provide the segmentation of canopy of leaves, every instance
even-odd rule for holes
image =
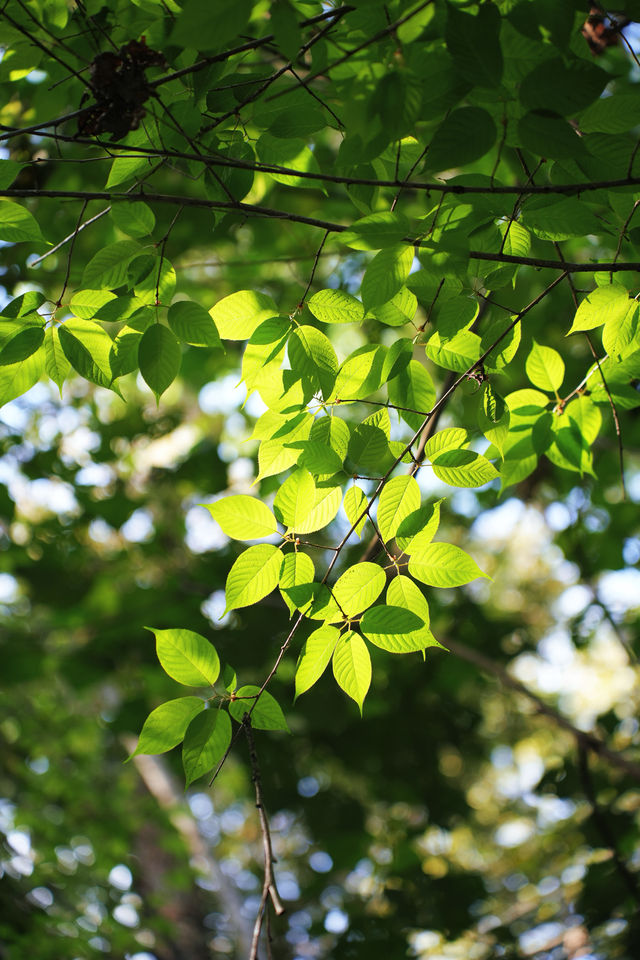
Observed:
[[[640,173],[637,40],[640,3],[621,0],[615,12],[573,0],[353,0],[342,5],[305,0],[83,0],[12,0],[0,10],[0,611],[6,697],[0,722],[3,853],[0,935],[7,960],[88,956],[231,957],[289,957],[636,957],[640,948],[638,654],[640,530],[640,347],[638,303]]]

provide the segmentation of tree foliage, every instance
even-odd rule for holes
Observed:
[[[90,861],[98,842],[62,774],[68,765],[82,794],[91,778],[98,816],[122,820],[107,860],[131,864],[137,942],[158,956],[257,955],[270,937],[286,957],[306,943],[316,956],[459,955],[572,957],[589,942],[606,956],[632,957],[638,941],[636,663],[627,630],[638,596],[617,611],[598,590],[603,573],[637,564],[637,415],[640,374],[637,289],[640,186],[635,1],[610,16],[583,3],[536,0],[317,3],[313,0],[205,4],[198,0],[121,0],[117,3],[14,0],[2,9],[0,141],[0,276],[6,295],[0,318],[0,400],[5,410],[7,536],[3,555],[14,630],[4,649],[12,688],[4,734],[15,766],[6,836],[31,829],[41,880],[29,889],[25,864],[8,867],[14,898],[51,957],[76,956],[75,935],[108,952],[136,949],[103,875],[63,896],[50,859],[60,818],[36,823],[39,772],[70,834],[68,863]],[[265,849],[260,880],[230,827],[221,843],[228,880],[210,852],[198,854],[222,905],[203,927],[186,920],[208,911],[185,895],[175,917],[154,908],[153,875],[170,885],[171,868],[142,830],[172,832],[148,798],[136,796],[136,768],[155,797],[153,774],[166,777],[164,810],[177,806],[168,765],[146,759],[180,746],[185,784],[217,780],[213,795]],[[615,648],[618,677],[591,708],[547,698],[540,662],[559,664],[554,637],[575,671]],[[21,508],[19,480],[45,483],[45,510]],[[500,505],[521,511],[508,540],[500,542]],[[295,891],[280,899],[272,843]],[[579,582],[589,597],[570,615],[566,587]],[[297,914],[265,924],[285,899],[302,901]],[[314,844],[334,883],[302,856]],[[500,765],[517,767],[520,787],[499,780]],[[15,921],[5,923],[12,959],[18,942]],[[279,810],[274,841],[264,806]],[[79,722],[75,741],[65,726],[66,714]],[[546,534],[531,525],[546,509]],[[118,786],[111,796],[102,757]],[[257,804],[258,822],[239,808]],[[72,506],[54,506],[65,490]]]

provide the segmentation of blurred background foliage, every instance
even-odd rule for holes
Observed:
[[[274,679],[272,691],[286,708],[291,732],[257,737],[264,792],[271,817],[279,886],[288,914],[271,924],[276,958],[366,958],[635,958],[640,950],[639,833],[640,787],[632,772],[585,748],[579,731],[593,731],[614,750],[639,759],[637,654],[640,607],[640,436],[636,410],[624,412],[626,499],[622,499],[617,445],[608,407],[601,408],[608,423],[596,445],[594,478],[559,470],[546,460],[516,488],[453,492],[443,505],[443,539],[464,545],[493,579],[430,597],[432,631],[453,652],[429,651],[426,661],[374,653],[374,680],[362,718],[327,676],[293,705],[294,650]],[[227,491],[250,492],[256,469],[252,429],[261,406],[239,389],[241,351],[232,344],[227,351],[185,350],[180,377],[157,404],[139,377],[125,380],[126,403],[103,388],[71,379],[61,394],[42,382],[0,410],[0,604],[3,695],[0,827],[4,836],[0,890],[0,957],[62,960],[100,955],[163,960],[246,956],[261,887],[261,841],[245,747],[235,749],[211,790],[204,779],[183,794],[179,753],[123,763],[149,709],[176,694],[175,684],[158,670],[149,626],[182,626],[208,635],[246,683],[262,682],[289,627],[287,612],[275,597],[222,618],[225,575],[238,552],[199,505]],[[304,226],[194,209],[174,223],[165,248],[185,294],[208,307],[233,290],[251,287],[269,291],[285,316],[294,309],[310,276],[320,237]],[[115,26],[117,43],[145,33],[149,47],[175,54],[159,4],[78,2],[69,21],[67,3],[47,4],[11,2],[3,9],[42,37],[27,10],[51,32],[42,51],[7,22],[0,79],[10,92],[0,110],[1,124],[20,127],[79,108],[80,86],[45,51],[56,35],[86,63]],[[102,190],[113,159],[102,150],[82,155],[37,135],[10,140],[10,158],[28,162],[19,176],[27,189]],[[533,312],[523,334],[560,349],[567,364],[567,385],[581,382],[587,350],[563,337],[574,309],[568,285]],[[0,281],[7,299],[35,287],[58,290],[67,268],[68,245],[35,266],[7,243],[0,248]],[[346,192],[295,191],[258,172],[251,188],[254,201],[338,220],[345,216]],[[315,285],[357,289],[368,255],[328,248],[319,259]],[[103,246],[121,237],[110,215],[76,236],[71,277]],[[48,240],[56,243],[76,228],[79,204],[41,201],[38,213]],[[552,276],[524,267],[515,286],[499,288],[500,303],[520,310]],[[371,322],[335,331],[341,351],[390,337],[392,331]],[[562,244],[568,260],[611,255],[616,239],[588,236]],[[599,61],[626,90],[637,78],[637,68],[623,48],[610,48]],[[440,426],[475,422],[473,381],[453,396]],[[181,168],[164,165],[164,191],[199,190]],[[506,390],[527,386],[522,359],[506,370]],[[158,204],[156,237],[167,234],[175,211]],[[210,95],[210,111],[223,111],[235,95],[227,88]],[[383,5],[358,3],[359,14],[386,22]],[[333,154],[336,132],[327,130],[315,149]],[[210,67],[194,83],[213,86],[223,67]],[[269,51],[250,65],[260,74],[278,59]],[[321,5],[291,3],[298,18],[315,15]],[[441,496],[451,490],[426,477],[424,491]],[[261,497],[273,496],[279,481],[271,477],[260,486]],[[344,563],[356,562],[363,548],[355,542]],[[189,103],[180,101],[181,122],[189,126]],[[518,682],[552,708],[547,715]],[[534,2],[536,15],[557,5]]]

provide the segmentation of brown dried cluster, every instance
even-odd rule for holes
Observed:
[[[96,102],[87,108],[78,121],[78,134],[83,135],[97,135],[110,133],[114,140],[122,139],[127,133],[138,128],[146,112],[144,105],[152,91],[145,77],[145,70],[151,66],[167,66],[162,54],[147,47],[144,36],[140,41],[132,40],[115,52],[108,51],[98,54],[93,61],[90,68],[91,85]]]

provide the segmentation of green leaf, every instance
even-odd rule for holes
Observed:
[[[120,157],[116,157],[112,163],[106,185],[107,189],[111,189],[136,177],[142,172],[150,172],[153,165],[153,159],[150,157],[139,154]],[[139,143],[131,144],[141,146],[146,138],[142,138],[138,137]],[[130,136],[130,143],[138,131],[134,131]]]
[[[551,104],[554,111],[563,115],[572,115],[586,107],[599,97],[611,76],[604,70],[584,60],[575,60],[566,62],[558,56],[538,64],[521,82],[519,94],[522,105],[529,110],[547,110]],[[581,120],[580,127],[584,130]]]
[[[30,212],[22,206],[7,199],[0,199],[0,241],[15,243],[25,241],[44,242],[38,223]]]
[[[394,327],[403,326],[412,321],[417,309],[417,298],[407,287],[403,286],[388,302],[373,307],[368,315],[372,315],[378,320],[386,325]]]
[[[332,657],[335,648],[340,636],[339,629],[329,625],[324,625],[313,632],[309,637],[303,647],[297,662],[295,677],[295,699],[312,687],[322,675]]]
[[[345,571],[338,579],[332,589],[334,598],[348,619],[353,617],[374,603],[386,585],[386,577],[382,568],[376,564],[368,562],[356,564]]]
[[[6,159],[0,159],[0,189],[3,190],[10,187],[17,177],[24,165],[14,160]]]
[[[465,330],[450,339],[443,339],[437,330],[431,337],[425,347],[426,356],[439,366],[460,373],[464,373],[476,363],[482,354],[482,345],[480,337],[471,331]]]
[[[502,397],[494,391],[488,380],[484,385],[483,400],[483,407],[478,412],[478,422],[481,430],[488,441],[496,447],[500,454],[504,458],[504,444],[508,436],[510,419],[509,411]]]
[[[548,110],[530,112],[520,119],[517,126],[518,138],[523,147],[535,154],[550,159],[561,160],[581,158],[586,150],[576,130],[566,119]]]
[[[421,550],[418,557],[414,556],[410,558],[408,569],[410,574],[425,584],[436,587],[449,587],[460,586],[480,577],[488,577],[480,569],[469,555],[459,547],[446,543],[431,543]]]
[[[343,507],[348,520],[351,525],[355,525],[355,533],[360,537],[367,518],[366,513],[358,520],[366,507],[368,502],[367,498],[361,488],[355,484],[347,490],[344,498]]]
[[[412,73],[399,69],[386,72],[379,81],[374,91],[369,104],[369,115],[374,118],[379,117],[387,137],[394,141],[398,140],[412,132],[419,115],[422,101],[421,89]]]
[[[432,460],[441,454],[453,450],[458,450],[467,444],[469,440],[468,431],[463,428],[458,427],[454,428],[447,428],[437,432],[431,437],[427,441],[424,448],[424,455],[425,459]]]
[[[169,260],[165,257],[150,257],[144,256],[134,261],[131,267],[129,277],[129,283],[134,282],[134,292],[138,301],[149,306],[167,305],[171,302],[176,286],[176,275],[175,270]]]
[[[347,454],[350,437],[350,431],[346,422],[335,415],[328,415],[315,420],[309,434],[309,441],[320,443],[335,453],[342,464]]]
[[[497,138],[497,130],[493,119],[486,109],[468,105],[452,111],[434,133],[426,160],[426,164],[429,169],[437,171],[463,166],[484,156],[491,149]]]
[[[216,51],[222,49],[245,28],[251,15],[252,5],[250,0],[216,0],[216,17],[207,17],[205,8],[200,0],[187,0],[177,18],[171,35],[171,42],[181,48],[185,47],[200,51]]]
[[[202,347],[221,347],[220,337],[210,314],[200,304],[187,300],[182,300],[170,305],[167,318],[169,326],[178,339],[193,346]]]
[[[602,340],[603,346],[609,356],[618,360],[635,351],[639,342],[639,322],[638,303],[630,300],[626,314],[622,317],[613,317],[606,322],[602,332]]]
[[[557,393],[564,379],[565,366],[561,356],[555,349],[539,344],[534,340],[526,361],[526,373],[533,385],[541,389]]]
[[[446,45],[454,60],[455,68],[459,74],[475,86],[494,88],[499,85],[502,77],[503,63],[500,41],[500,32],[501,18],[497,7],[492,3],[482,3],[475,15],[460,10],[450,2],[447,6],[447,20],[445,34]]]
[[[65,355],[75,370],[87,379],[102,386],[110,386],[113,377],[111,367],[111,353],[113,342],[111,338],[99,324],[90,321],[71,318],[58,327],[60,342]]]
[[[283,556],[276,546],[268,544],[260,544],[248,547],[235,561],[228,575],[226,585],[226,604],[225,613],[233,609],[255,604],[269,594],[278,584]]]
[[[45,338],[45,371],[58,388],[60,390],[69,373],[71,365],[65,355],[60,341],[58,328],[52,326],[46,329]]]
[[[393,462],[389,444],[390,428],[388,411],[384,409],[369,416],[352,431],[348,452],[348,456],[351,461],[365,472],[369,470],[377,474],[391,466]]]
[[[430,644],[432,638],[423,619],[416,613],[403,606],[380,605],[367,610],[361,619],[361,628],[366,638],[379,647],[393,653],[407,653],[421,650]]]
[[[187,729],[193,718],[205,708],[205,703],[200,697],[189,696],[172,700],[162,704],[151,712],[145,721],[139,738],[138,745],[129,758],[141,754],[159,754],[170,750],[183,740]]]
[[[244,340],[249,339],[258,326],[265,320],[278,314],[278,310],[272,298],[264,294],[249,290],[242,290],[225,297],[216,303],[209,312],[222,339],[237,340]]]
[[[432,467],[434,475],[447,484],[454,486],[468,488],[480,487],[496,478],[498,474],[492,463],[483,456],[472,451],[459,449],[447,451],[432,458]]]
[[[342,467],[342,460],[335,451],[320,441],[311,440],[295,441],[292,446],[302,451],[298,461],[299,466],[305,468],[316,477],[326,479],[335,475]]]
[[[387,605],[391,607],[401,607],[410,611],[423,621],[425,627],[429,627],[430,619],[428,604],[421,590],[414,581],[404,575],[398,575],[389,583],[386,596]]]
[[[181,363],[181,351],[180,346],[173,332],[167,327],[159,323],[153,323],[144,333],[140,341],[138,352],[138,358],[141,375],[158,399],[175,379],[179,371]]]
[[[581,302],[576,313],[571,327],[567,335],[580,331],[590,330],[609,322],[619,322],[626,316],[630,303],[628,290],[620,284],[612,283],[603,287],[598,287],[586,296]]]
[[[44,341],[45,333],[43,326],[39,325],[22,325],[14,321],[15,332],[8,337],[3,339],[0,349],[0,367],[18,363],[33,355],[40,347]]]
[[[378,503],[377,514],[377,521],[380,532],[385,542],[393,539],[400,525],[406,518],[420,507],[421,497],[420,490],[416,481],[412,476],[399,476],[391,478],[381,492]]]
[[[409,555],[431,541],[438,530],[440,519],[440,506],[443,500],[439,500],[431,504],[425,504],[402,520],[397,530],[395,539],[398,546],[403,552]]]
[[[398,213],[378,212],[367,216],[353,223],[350,229],[340,234],[341,242],[357,250],[377,250],[398,244],[405,239],[410,231],[410,224],[406,217]]]
[[[364,318],[365,311],[362,303],[347,292],[340,290],[327,289],[320,291],[313,295],[307,303],[308,308],[315,317],[322,322],[331,324],[346,323],[360,323]]]
[[[155,227],[155,215],[148,205],[140,201],[130,202],[124,201],[112,204],[111,211],[111,217],[117,227],[124,233],[132,237],[142,237],[150,235]]]
[[[104,288],[111,288],[115,289],[123,285],[128,280],[128,268],[132,260],[143,252],[143,248],[133,240],[122,240],[104,247],[96,253],[86,266],[82,278],[82,286],[92,290]]]
[[[395,377],[388,381],[388,395],[390,404],[402,408],[410,408],[399,410],[400,417],[415,431],[419,428],[435,402],[436,394],[433,382],[429,374],[422,364],[416,360],[411,360],[408,366]]]
[[[414,248],[404,244],[386,248],[375,255],[367,267],[362,282],[362,296],[364,308],[368,311],[378,306],[388,303],[401,288],[407,279],[414,259]]]
[[[300,455],[300,450],[286,445],[278,439],[267,439],[261,443],[258,453],[258,464],[259,470],[257,480],[261,480],[267,477],[279,474],[296,463]]]
[[[260,162],[266,166],[283,167],[310,173],[321,173],[313,152],[308,147],[303,140],[297,139],[284,140],[265,133],[260,137],[255,146]],[[279,173],[267,170],[267,175],[276,182],[289,186],[306,189],[320,189],[320,183],[318,179]]]
[[[227,713],[220,709],[207,709],[195,717],[190,723],[185,735],[182,753],[183,768],[185,773],[187,787],[197,779],[217,766],[225,754],[231,742],[231,722]]]
[[[522,218],[526,226],[541,239],[553,241],[560,241],[574,237],[582,237],[590,233],[600,233],[602,229],[602,219],[595,216],[594,211],[586,204],[572,197],[564,198],[560,200],[552,197],[537,197],[528,199],[523,206]]]
[[[342,498],[342,487],[329,480],[316,484],[315,497],[311,508],[296,528],[297,534],[305,534],[317,531],[328,525],[335,517],[339,509]]]
[[[110,302],[116,300],[116,295],[109,290],[81,290],[74,293],[70,302],[70,308],[73,314],[78,318],[88,320],[93,319],[101,308]]]
[[[485,370],[492,373],[502,371],[513,359],[519,347],[521,340],[521,322],[513,322],[515,318],[504,317],[494,319],[484,331],[481,340],[480,348],[483,354],[487,351],[491,351],[484,362]]]
[[[580,129],[586,134],[596,132],[609,134],[624,133],[636,127],[640,122],[640,104],[635,90],[622,90],[607,97],[595,100],[583,112],[580,118]]]
[[[260,689],[257,685],[246,685],[235,691],[229,704],[229,714],[241,724],[244,716],[253,707],[250,717],[251,726],[256,729],[265,730],[283,730],[290,732],[282,710],[274,697],[265,690],[255,702]]]
[[[270,536],[277,531],[277,522],[273,513],[263,502],[252,496],[241,494],[242,495],[225,496],[211,504],[203,504],[228,537],[239,540],[252,540]]]
[[[304,610],[313,598],[313,583],[315,575],[314,563],[308,555],[297,551],[284,555],[280,576],[279,589],[292,615],[296,609]]]
[[[306,617],[313,620],[322,620],[332,623],[344,621],[344,617],[332,595],[331,590],[324,584],[316,583],[312,585],[312,600],[310,604],[304,611]]]
[[[4,318],[9,318],[18,319],[32,314],[34,321],[41,322],[42,318],[38,315],[38,318],[34,317],[36,312],[46,300],[45,296],[39,291],[35,290],[30,290],[8,302],[2,307],[1,313]]]
[[[277,378],[282,376],[281,366],[284,361],[287,341],[290,331],[290,323],[282,318],[273,317],[260,323],[249,339],[242,359],[242,378],[246,385],[249,393],[257,389],[263,399],[268,403],[271,389]]]
[[[347,631],[339,640],[333,653],[332,662],[334,676],[341,689],[358,704],[361,714],[363,704],[370,685],[372,672],[370,655],[365,644],[360,635],[352,631]]]
[[[383,366],[381,379],[383,383],[400,375],[410,364],[413,354],[413,342],[408,338],[398,338],[392,343],[387,352]]]
[[[33,354],[27,358],[14,364],[0,367],[0,406],[20,396],[37,383],[43,373],[45,361],[45,352],[42,347]]]
[[[335,352],[328,338],[320,331],[310,325],[299,325],[293,332],[288,342],[288,351],[291,368],[296,375],[308,378],[312,385],[314,392],[321,391],[325,398],[329,397],[334,384],[339,365]]]
[[[156,639],[156,652],[161,665],[166,673],[173,679],[185,685],[194,686],[213,685],[217,680],[220,670],[220,662],[216,650],[208,640],[193,631],[182,629],[166,629],[146,628],[152,632]]]
[[[274,502],[274,510],[279,521],[290,530],[298,530],[313,507],[316,491],[316,486],[313,478],[307,469],[300,468],[292,473],[285,481],[277,492]]]
[[[385,351],[383,347],[371,344],[367,344],[353,352],[341,365],[337,375],[331,399],[343,401],[363,398],[376,391],[381,383],[381,374]]]

